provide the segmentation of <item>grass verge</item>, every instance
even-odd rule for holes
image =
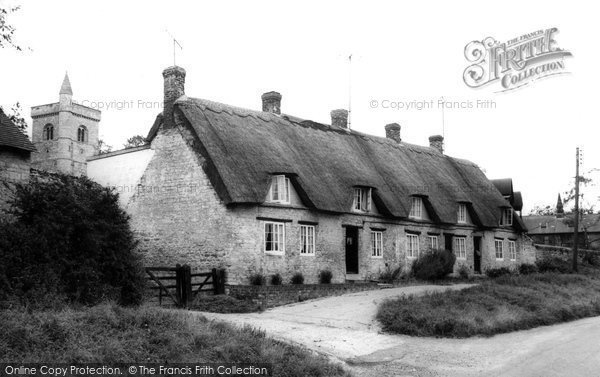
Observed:
[[[585,275],[547,273],[522,276],[504,276],[496,279],[484,281],[477,286],[458,291],[435,293],[420,297],[410,296],[386,301],[379,307],[377,318],[386,332],[418,336],[452,337],[461,338],[482,335],[486,336],[559,323],[592,316],[600,315],[600,277],[596,275]]]
[[[77,310],[69,309],[41,311],[11,310],[0,310],[0,363],[48,362],[73,364],[78,363],[100,363],[104,364],[128,362],[171,363],[272,363],[274,376],[348,376],[342,367],[331,362],[302,348],[279,342],[266,337],[264,333],[248,327],[237,329],[223,323],[209,321],[200,316],[187,312],[167,311],[145,306],[138,308],[124,308],[109,303],[89,308]]]
[[[243,313],[258,312],[262,310],[261,306],[249,300],[242,300],[226,295],[203,295],[197,297],[190,309],[201,311],[219,313]]]

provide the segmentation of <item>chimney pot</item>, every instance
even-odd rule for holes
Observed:
[[[166,127],[174,127],[175,123],[173,118],[174,106],[174,102],[179,98],[185,94],[185,80],[186,72],[183,68],[176,66],[167,67],[163,72],[164,84],[164,97],[163,122]]]
[[[276,114],[281,114],[281,103],[282,95],[275,91],[265,92],[261,97],[262,101],[262,112],[268,112]]]
[[[439,135],[434,135],[429,137],[429,139],[430,147],[435,149],[441,153],[443,154],[444,150],[444,140],[443,136]]]
[[[347,129],[348,127],[348,110],[342,109],[338,109],[336,110],[332,110],[330,114],[331,116],[331,122],[332,126],[341,127],[339,128]]]
[[[401,126],[397,123],[390,123],[392,124],[387,124],[385,127],[386,134],[386,138],[391,139],[398,143],[402,142],[401,141],[401,136],[400,134],[401,130]]]

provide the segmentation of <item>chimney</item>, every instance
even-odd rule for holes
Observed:
[[[401,127],[399,124],[395,123],[390,123],[392,124],[387,124],[385,127],[386,134],[386,138],[391,139],[398,143],[402,142],[401,141],[400,130],[401,132]]]
[[[168,128],[175,126],[173,110],[174,112],[174,103],[177,99],[185,94],[184,88],[186,72],[183,68],[176,66],[172,66],[163,70],[164,86],[164,97],[163,120],[164,125]]]
[[[330,114],[331,116],[331,125],[346,129],[348,128],[348,111],[344,109],[338,109],[336,110],[332,110]]]
[[[261,97],[262,101],[262,112],[268,112],[276,114],[281,114],[281,102],[282,96],[280,93],[273,91],[264,93]]]
[[[439,135],[434,135],[429,137],[429,139],[430,147],[435,149],[441,153],[443,154],[444,150],[444,140],[443,136]]]

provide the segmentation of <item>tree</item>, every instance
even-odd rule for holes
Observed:
[[[530,210],[529,215],[546,216],[553,216],[556,214],[555,209],[548,205],[544,207],[537,205],[539,206],[536,206]]]
[[[129,148],[141,146],[147,143],[146,138],[140,135],[136,135],[134,136],[129,138],[124,146],[124,148]]]
[[[4,110],[2,106],[0,106],[0,110],[25,134],[27,134],[28,125],[25,119],[22,115],[22,109],[20,103],[16,102],[11,108],[9,114]]]
[[[4,8],[0,8],[0,48],[11,47],[18,51],[22,51],[21,47],[14,42],[13,39],[15,31],[15,27],[7,23],[7,17],[11,14],[19,10],[20,6],[8,9]]]
[[[111,146],[107,144],[101,139],[99,139],[98,142],[98,146],[99,154],[103,154],[108,153],[112,151],[112,146]]]

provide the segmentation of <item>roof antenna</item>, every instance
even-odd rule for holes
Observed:
[[[172,38],[173,42],[173,66],[176,66],[176,46],[178,46],[182,52],[182,47],[181,45],[171,33],[165,28],[165,30],[170,37]]]
[[[352,91],[351,93],[352,87],[352,53],[351,53],[348,58],[349,62],[349,74],[348,95],[348,119],[347,123],[348,129],[351,129],[351,116],[352,112],[351,109],[352,103],[351,99]]]

